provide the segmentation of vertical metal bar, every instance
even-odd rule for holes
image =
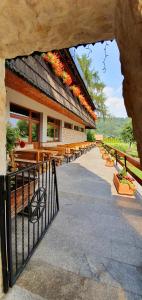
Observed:
[[[24,201],[25,197],[24,190],[24,170],[22,173],[22,261],[24,264],[24,238],[25,240],[24,231]]]
[[[115,151],[116,163],[117,166],[117,151]]]
[[[40,188],[40,169],[41,165],[39,163],[38,167],[38,192],[39,190]],[[38,225],[37,232],[37,238],[39,241],[39,218],[38,220],[37,224],[38,222],[37,227]],[[40,196],[39,191],[38,193],[37,196],[37,200],[39,203],[40,199],[39,200]]]
[[[45,167],[46,165],[46,171],[45,182],[46,196],[45,210],[45,227],[46,229],[47,221],[47,180],[48,180],[47,176],[48,168],[47,169],[48,165],[48,163],[46,160],[45,165],[46,163]]]
[[[30,175],[30,168],[28,171],[28,212],[29,214],[30,200],[30,180],[31,182]],[[30,227],[29,216],[28,218],[28,257],[30,253]]]
[[[128,157],[124,156],[124,162],[126,170],[127,172],[127,158]]]
[[[50,193],[51,197],[50,196],[51,200],[50,202],[51,204],[51,213],[50,211],[51,217],[51,221],[52,219],[52,211],[53,207],[52,206],[53,202],[52,204],[53,196],[53,161],[52,159],[51,170],[52,170],[51,175],[51,195]]]
[[[35,165],[33,170],[34,174],[34,193],[35,195],[36,183],[36,168]],[[35,223],[33,223],[33,247],[34,249],[35,241]]]
[[[49,159],[49,175],[48,188],[48,225],[49,225],[51,220],[50,219],[50,180],[51,166],[51,162]]]
[[[5,178],[4,176],[0,176],[0,211],[0,233],[1,247],[1,251],[2,267],[3,285],[3,290],[5,294],[8,290],[9,285],[8,280],[7,262],[7,258],[6,243],[6,228],[5,211],[5,201],[4,192]]]
[[[18,205],[17,200],[17,175],[15,175],[14,179],[15,177],[15,252],[16,266],[16,272],[18,268],[18,252],[17,237],[17,203]]]
[[[13,280],[13,272],[12,255],[12,231],[11,226],[12,228],[11,219],[11,176],[8,175],[6,178],[6,189],[7,193],[6,198],[6,214],[7,232],[7,246],[8,264],[9,278],[9,282],[10,286],[12,286]]]
[[[54,166],[54,170],[55,176],[54,174],[55,178],[54,180],[55,180],[56,194],[56,200],[57,206],[57,210],[59,210],[59,202],[58,189],[57,181],[56,168],[55,161],[53,162]]]
[[[44,162],[42,162],[42,167],[41,165],[42,171],[42,188],[44,188]],[[41,221],[41,235],[43,231],[43,214],[42,212]],[[41,194],[40,197],[42,196]],[[44,200],[44,199],[43,198],[43,200]],[[40,208],[39,207],[39,209],[40,209]]]

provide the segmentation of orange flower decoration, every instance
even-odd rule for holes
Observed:
[[[63,82],[69,86],[72,84],[72,79],[70,75],[65,71],[64,72],[63,70],[62,75]]]
[[[69,88],[72,90],[72,91],[74,95],[74,96],[79,97],[79,96],[81,93],[81,92],[80,88],[74,85]]]

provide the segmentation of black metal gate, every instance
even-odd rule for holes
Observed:
[[[1,224],[1,243],[2,259],[3,275],[4,291],[8,291],[8,286],[12,287],[18,277],[23,270],[28,261],[56,215],[59,209],[58,194],[55,161],[54,160],[41,163],[10,173],[6,177],[2,176],[0,178],[0,184],[1,188],[0,193],[0,204],[1,214],[0,218]]]

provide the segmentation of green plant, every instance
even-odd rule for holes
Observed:
[[[90,130],[88,130],[87,133],[87,141],[94,142],[95,140],[94,132]]]
[[[7,126],[6,141],[6,147],[7,153],[11,153],[15,146],[16,142],[19,138],[19,130],[16,128],[12,127],[10,123],[9,122]]]
[[[83,74],[83,77],[87,86],[87,88],[91,97],[94,102],[97,109],[98,115],[103,117],[104,118],[106,117],[107,113],[107,107],[105,103],[106,103],[106,97],[104,93],[104,89],[105,85],[100,78],[99,73],[93,68],[92,70],[92,59],[87,57],[86,53],[85,55],[84,53],[81,57],[77,56],[77,59]]]
[[[115,154],[115,150],[111,149],[109,153],[110,153],[111,156],[114,156]]]
[[[128,184],[131,189],[134,190],[135,188],[134,182],[133,184],[134,179],[128,175],[127,174],[126,168],[124,166],[123,169],[120,171],[119,172],[117,176],[120,182],[124,184]]]

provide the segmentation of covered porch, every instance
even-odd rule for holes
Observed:
[[[59,187],[60,205],[60,212],[39,246],[23,273],[5,299],[15,300],[24,299],[46,299],[50,300],[59,299],[82,299],[86,300],[101,299],[105,300],[116,299],[135,299],[139,300],[142,296],[142,274],[141,270],[142,244],[142,221],[141,216],[142,212],[141,189],[134,197],[120,196],[119,197],[113,184],[113,174],[116,168],[106,168],[97,147],[74,161],[70,164],[63,165],[57,168],[57,174]]]

